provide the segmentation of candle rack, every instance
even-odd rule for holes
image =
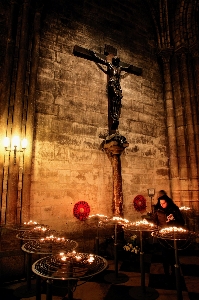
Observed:
[[[48,226],[43,226],[37,225],[31,230],[21,231],[17,234],[17,238],[23,241],[29,241],[23,244],[21,248],[25,252],[26,256],[26,277],[27,281],[26,285],[19,288],[15,290],[15,296],[23,297],[27,297],[34,296],[36,292],[36,287],[31,285],[31,278],[32,272],[31,268],[32,264],[32,254],[45,255],[51,254],[59,252],[68,252],[75,249],[78,245],[78,243],[72,240],[66,239],[62,236],[65,235],[61,232],[58,232],[54,230],[50,230]]]
[[[86,225],[96,229],[95,246],[95,252],[98,256],[99,254],[99,228],[106,226],[107,222],[108,224],[109,218],[107,216],[100,214],[95,214],[97,215],[92,215],[88,217],[85,221],[85,223]]]
[[[118,225],[122,226],[125,224],[129,223],[129,220],[121,218],[122,217],[114,217],[108,220],[110,221],[106,224],[109,225],[113,225],[114,227],[114,272],[108,273],[110,274],[105,275],[104,279],[108,282],[116,284],[127,282],[129,278],[127,275],[120,272],[119,274],[118,269]]]
[[[41,238],[44,238],[51,235],[56,235],[56,231],[54,230],[50,230],[48,226],[42,226],[38,225],[40,226],[36,226],[30,230],[20,231],[19,232],[16,236],[16,238],[23,240],[37,240]]]
[[[52,296],[51,286],[53,280],[66,280],[68,285],[68,299],[71,300],[73,299],[73,295],[74,287],[76,288],[77,284],[79,280],[87,282],[90,278],[96,275],[106,269],[109,263],[103,258],[97,255],[85,253],[81,253],[71,252],[71,253],[55,255],[56,256],[50,256],[40,259],[33,264],[32,268],[33,272],[38,276],[36,277],[42,277],[48,279],[48,286],[47,290],[46,299],[51,300]]]
[[[129,291],[130,296],[137,300],[152,300],[157,299],[159,295],[157,291],[155,289],[148,287],[145,286],[145,270],[144,261],[143,240],[143,232],[147,231],[150,232],[154,230],[156,226],[152,223],[144,219],[145,220],[138,221],[124,225],[124,231],[131,232],[139,231],[140,235],[140,268],[141,282],[141,286],[136,286],[131,288]]]
[[[55,254],[60,252],[67,253],[72,251],[77,248],[78,244],[76,241],[68,239],[56,237],[50,238],[46,237],[39,240],[32,240],[28,242],[27,242],[22,246],[22,250],[28,253],[33,254],[37,254],[41,255],[48,254]]]
[[[165,240],[173,241],[173,247],[175,255],[175,266],[174,264],[175,270],[176,289],[177,291],[177,300],[183,300],[181,284],[180,268],[178,254],[178,246],[177,241],[185,241],[185,245],[190,242],[191,245],[192,240],[196,237],[196,233],[185,229],[180,227],[174,227],[176,226],[172,227],[169,227],[161,229],[153,233],[153,235],[156,235],[158,239]],[[171,247],[171,244],[168,245]]]

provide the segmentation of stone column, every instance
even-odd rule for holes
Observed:
[[[29,35],[28,24],[29,16],[30,0],[26,0],[23,2],[22,15],[22,20],[20,34],[19,52],[17,70],[16,82],[14,103],[14,107],[12,129],[12,136],[18,136],[22,138],[21,134],[22,132],[22,114],[24,97],[25,87],[26,71],[27,63],[28,41]],[[18,199],[18,188],[19,179],[18,181],[19,171],[19,162],[18,157],[15,165],[14,162],[14,155],[12,150],[10,157],[10,161],[8,183],[8,195],[7,199],[6,222],[8,224],[12,224],[16,223],[17,219],[17,210],[20,214],[21,204],[21,199]]]
[[[166,114],[166,120],[168,135],[168,142],[169,160],[170,174],[170,178],[172,197],[176,204],[180,204],[180,191],[179,174],[177,154],[176,135],[175,121],[173,101],[173,93],[171,81],[170,60],[171,55],[172,53],[172,49],[164,49],[166,50],[162,50],[159,54],[161,56],[163,64],[164,86],[164,94]]]
[[[8,31],[6,51],[4,63],[3,76],[3,81],[1,93],[0,110],[0,124],[1,128],[0,135],[1,148],[3,152],[4,151],[2,143],[7,134],[8,109],[9,105],[11,84],[12,80],[13,63],[14,59],[14,54],[16,38],[17,27],[18,7],[18,1],[11,1],[10,11],[10,15],[8,17],[9,22],[8,25]],[[2,200],[1,207],[1,224],[5,223],[6,217],[5,219],[7,200],[7,185],[9,170],[9,156],[7,151],[4,156],[2,154],[0,157],[0,192]]]
[[[113,189],[112,208],[113,214],[114,216],[123,217],[123,199],[122,182],[121,165],[121,161],[120,157],[123,152],[125,149],[129,144],[125,141],[121,143],[121,142],[122,141],[117,139],[118,135],[116,134],[113,139],[109,140],[106,144],[105,142],[104,148],[111,161],[113,173]]]
[[[199,114],[199,109],[197,101],[199,94],[197,97],[195,90],[195,78],[193,70],[194,70],[193,64],[195,67],[195,60],[193,63],[193,59],[190,55],[189,57],[188,66],[189,78],[190,98],[190,100],[192,111],[193,128],[194,132],[194,141],[195,149],[196,161],[197,167],[196,165],[197,173],[197,183],[199,179],[199,175],[199,119],[198,112]],[[198,203],[199,195],[199,182],[197,186],[197,191],[194,191],[194,196],[192,195],[198,204],[198,213],[199,211],[199,201]]]
[[[199,100],[198,102],[199,96],[199,45],[195,44],[191,47],[190,51],[192,56],[192,65],[188,64],[189,66],[189,75],[190,81],[189,79],[190,84],[191,102],[193,109],[192,108],[193,117],[194,129],[195,139],[196,153],[197,157],[198,177],[199,175]]]
[[[184,118],[184,114],[183,101],[181,91],[180,75],[179,70],[178,61],[178,57],[175,53],[172,59],[172,75],[173,93],[175,113],[176,134],[177,148],[177,154],[179,166],[179,174],[181,191],[181,195],[182,205],[189,206],[189,204],[185,202],[189,201],[189,189],[188,166],[187,158],[186,143],[186,138],[184,128],[185,121]]]
[[[23,178],[22,201],[22,206],[21,221],[24,222],[30,220],[30,198],[31,176],[32,161],[33,141],[34,128],[35,114],[35,92],[36,88],[37,72],[39,60],[39,52],[40,38],[41,18],[41,14],[43,6],[37,8],[34,19],[34,33],[32,46],[30,76],[29,90],[28,101],[27,118],[26,125],[26,137],[28,141],[28,146],[25,152],[24,159],[24,174]]]
[[[190,185],[189,189],[191,192],[189,200],[191,204],[191,205],[194,209],[198,209],[198,174],[197,169],[196,152],[194,136],[193,120],[192,115],[192,110],[190,98],[189,81],[188,71],[187,64],[187,56],[185,50],[186,49],[180,49],[180,60],[181,70],[180,68],[181,74],[181,78],[183,95],[184,105],[184,109],[185,125],[184,127],[187,145],[188,172],[189,173]]]

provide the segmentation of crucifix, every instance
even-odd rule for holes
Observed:
[[[119,119],[121,111],[121,105],[122,107],[121,101],[123,97],[120,83],[121,79],[126,77],[130,73],[138,76],[142,74],[142,69],[126,63],[120,61],[120,59],[117,55],[117,49],[109,45],[105,45],[104,51],[104,55],[95,52],[91,50],[80,47],[76,45],[73,51],[74,55],[82,57],[95,62],[100,69],[107,75],[108,104],[108,113],[109,135],[115,133],[118,128],[119,124]],[[103,67],[105,64],[106,68]]]
[[[100,54],[90,50],[80,47],[76,45],[73,51],[74,55],[90,60],[95,62],[100,69],[107,75],[108,105],[108,123],[109,135],[106,139],[103,148],[105,150],[111,161],[113,172],[113,192],[112,207],[113,215],[123,217],[123,196],[122,187],[121,164],[120,156],[124,150],[129,145],[125,137],[120,135],[118,130],[120,113],[122,104],[121,105],[121,101],[123,97],[121,88],[120,81],[123,78],[128,74],[134,74],[138,76],[142,74],[142,69],[125,63],[120,61],[119,57],[117,57],[117,49],[109,45],[105,45],[104,54]]]

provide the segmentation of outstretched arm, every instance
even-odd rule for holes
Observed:
[[[121,70],[131,74],[136,74],[134,75],[140,76],[142,73],[142,69],[132,65],[123,64],[121,67]]]
[[[121,71],[125,72],[121,74],[120,77],[122,79],[126,77],[130,74],[131,66],[132,65],[129,65],[125,66],[121,66]]]
[[[104,69],[99,63],[95,62],[95,63],[100,70],[101,70],[106,74],[107,74],[107,70]]]
[[[94,57],[97,58],[98,62],[99,61],[99,63],[97,62],[95,62],[99,69],[101,70],[106,74],[107,74],[107,70],[104,69],[100,64],[100,61],[102,63],[107,65],[107,61],[98,56],[93,50],[89,50],[90,54]]]

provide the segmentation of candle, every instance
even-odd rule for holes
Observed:
[[[186,233],[187,231],[187,230],[180,227],[177,227],[173,226],[175,227],[170,227],[164,228],[159,231],[160,234],[166,234],[174,232],[179,233]]]
[[[74,257],[77,259],[75,260],[80,261],[81,260],[81,256],[79,255],[78,255]]]
[[[190,210],[190,207],[183,206],[178,208],[181,210],[185,210],[184,211]]]
[[[24,225],[36,225],[38,223],[36,222],[35,222],[31,220],[27,222],[24,222]]]
[[[134,222],[129,225],[135,226],[148,227],[153,227],[154,225],[154,224],[149,222],[145,219],[142,219],[144,220]]]
[[[61,260],[66,261],[66,256],[62,256],[61,259]]]
[[[38,227],[34,227],[33,230],[38,231],[43,231],[43,232],[47,230],[47,228],[46,227],[36,226]]]
[[[115,221],[119,221],[117,222],[122,224],[125,223],[129,223],[129,220],[119,217],[113,217],[112,220]]]
[[[94,260],[94,256],[91,254],[90,253],[88,260],[86,260],[90,263],[92,263]]]

